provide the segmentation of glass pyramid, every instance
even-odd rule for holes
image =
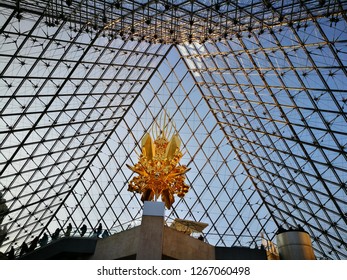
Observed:
[[[63,235],[69,223],[73,226],[72,234],[79,235],[83,223],[88,227],[86,235],[91,235],[100,223],[111,234],[125,230],[141,223],[142,203],[139,196],[128,191],[128,182],[134,174],[125,166],[136,163],[142,137],[151,127],[163,110],[169,113],[182,140],[184,154],[182,164],[188,165],[187,182],[192,188],[183,199],[177,199],[171,210],[165,211],[168,225],[176,218],[186,219],[208,223],[204,233],[207,242],[216,246],[260,246],[262,238],[274,241],[278,228],[302,227],[310,234],[317,259],[347,259],[347,85],[347,1],[256,1],[113,1],[109,0],[65,1],[4,1],[0,0],[0,135],[1,251],[7,253],[12,247],[18,251],[23,242],[30,243],[45,232],[51,235],[58,227]]]

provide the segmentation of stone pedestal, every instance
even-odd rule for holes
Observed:
[[[138,241],[138,247],[137,252],[136,259],[143,260],[158,260],[162,259],[163,242],[164,224],[164,220],[165,206],[163,202],[159,202],[145,201],[144,204],[142,221],[141,226],[140,235]]]

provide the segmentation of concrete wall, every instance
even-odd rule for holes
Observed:
[[[142,228],[143,225],[108,237],[97,241],[95,253],[89,258],[95,260],[106,260],[128,258],[134,259],[137,254],[136,259],[168,259],[191,260],[213,260],[217,259],[234,260],[266,260],[266,254],[265,250],[260,250],[241,247],[224,248],[222,247],[215,247],[195,238],[171,228],[164,226],[163,231],[159,229],[162,224],[159,217],[146,217],[148,223],[146,228]],[[162,242],[158,241],[157,238],[162,238]],[[153,227],[149,227],[152,222]],[[154,245],[154,249],[150,248]],[[145,244],[146,248],[143,247]]]
[[[165,226],[164,230],[163,247],[163,255],[167,258],[186,260],[201,260],[199,259],[211,260],[215,259],[215,251],[214,247],[208,244],[203,241],[199,240],[188,235],[171,228]]]
[[[100,239],[97,242],[94,255],[89,258],[92,260],[108,260],[125,258],[129,258],[137,253],[138,242],[140,234],[141,227],[137,227],[112,235],[106,238]]]
[[[162,258],[163,237],[164,223],[163,217],[157,216],[143,216],[141,226],[140,235],[138,243],[136,259],[143,260],[157,260]]]
[[[194,260],[205,259],[215,259],[215,248],[212,246],[204,242],[168,227],[164,227],[162,239],[162,244],[156,240],[157,227],[147,228],[145,229],[139,226],[128,230],[124,231],[102,239],[98,239],[94,255],[88,258],[92,260],[107,260],[127,258],[134,258],[134,255],[138,254],[137,259],[161,259],[163,254],[165,259],[190,259]],[[141,238],[148,241],[146,249],[142,248],[139,248],[140,237]],[[149,217],[154,224],[161,225],[160,219]],[[155,250],[151,250],[151,246],[155,246]],[[161,252],[158,256],[158,250]],[[148,253],[145,257],[144,253]],[[147,234],[144,236],[144,231]]]

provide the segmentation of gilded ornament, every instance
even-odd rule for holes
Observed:
[[[156,132],[153,137],[148,133],[145,134],[141,142],[141,153],[138,162],[133,166],[127,165],[127,167],[139,175],[132,178],[129,184],[128,190],[134,192],[142,194],[141,201],[156,201],[160,196],[167,209],[170,209],[175,200],[174,194],[181,198],[188,192],[189,187],[185,182],[185,173],[190,170],[184,165],[180,165],[179,162],[183,155],[180,149],[181,141],[177,132],[173,133],[170,138],[170,133],[174,127],[171,123],[166,123],[166,114],[161,129],[157,123],[154,127]]]

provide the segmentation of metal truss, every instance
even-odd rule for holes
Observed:
[[[136,162],[140,139],[163,110],[167,111],[175,123],[186,152],[181,162],[191,167],[186,179],[192,188],[185,198],[177,201],[166,215],[168,224],[176,217],[209,223],[204,233],[208,243],[219,246],[260,246],[261,236],[273,241],[278,227],[303,227],[311,236],[317,259],[346,259],[347,243],[347,137],[346,120],[347,92],[345,80],[347,76],[347,35],[346,1],[105,1],[98,0],[72,1],[50,0],[46,1],[0,1],[0,191],[2,207],[0,229],[6,231],[1,250],[8,253],[12,246],[18,253],[23,242],[30,244],[45,233],[52,235],[58,227],[64,236],[68,225],[72,223],[72,234],[80,236],[82,224],[88,227],[86,235],[94,235],[99,223],[110,235],[140,224],[142,203],[136,195],[127,191],[127,184],[133,174],[125,166]]]

